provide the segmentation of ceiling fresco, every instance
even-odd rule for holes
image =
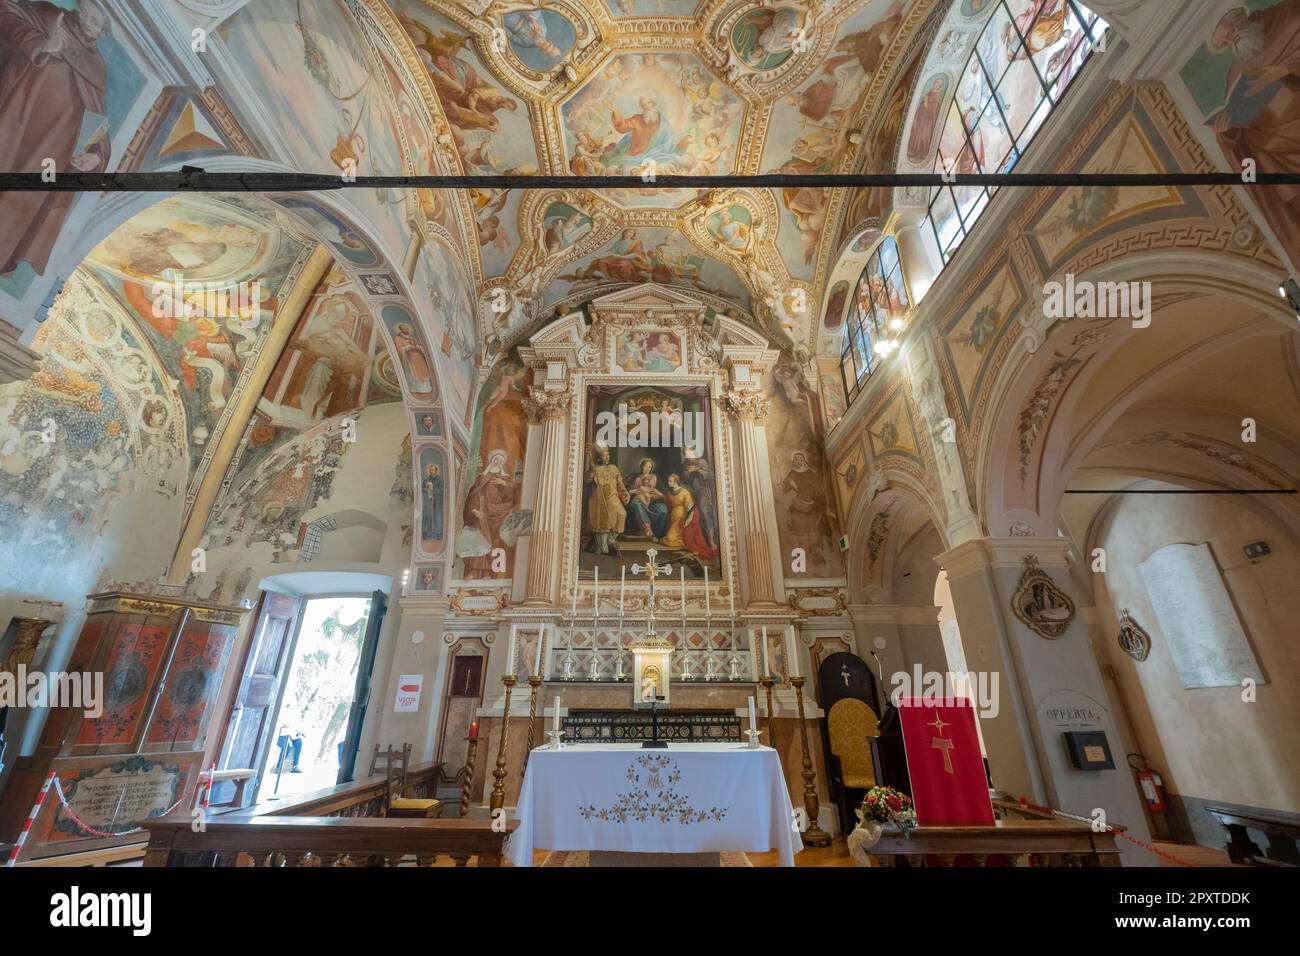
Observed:
[[[255,196],[182,196],[165,199],[129,220],[96,247],[79,271],[131,315],[142,336],[176,386],[184,408],[191,469],[197,469],[207,448],[227,423],[227,412],[243,368],[260,352],[281,301],[314,243],[297,233],[271,202]]]
[[[901,111],[928,28],[947,5],[939,0],[863,0],[757,3],[752,0],[566,0],[539,6],[478,0],[391,0],[390,7],[427,81],[420,86],[437,140],[461,171],[482,174],[616,175],[818,173],[894,166]],[[476,280],[481,338],[487,353],[517,341],[558,306],[581,301],[586,290],[648,280],[686,287],[713,297],[718,306],[802,346],[814,337],[822,289],[849,215],[880,214],[882,201],[848,203],[847,190],[795,188],[744,192],[656,189],[610,191],[562,190],[543,196],[515,191],[467,191],[461,210],[469,219],[463,233]]]

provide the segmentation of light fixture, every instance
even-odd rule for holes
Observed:
[[[1291,308],[1296,313],[1297,319],[1300,319],[1300,285],[1295,278],[1290,277],[1283,280],[1279,286],[1279,293],[1283,299],[1287,301]]]
[[[904,324],[902,318],[894,317],[888,323],[891,330],[897,331],[902,329]]]

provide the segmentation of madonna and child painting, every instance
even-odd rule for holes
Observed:
[[[692,577],[702,578],[706,567],[716,580],[721,576],[719,525],[708,387],[591,385],[588,389],[585,480],[582,495],[582,575],[591,576],[597,567],[607,575],[617,578],[621,567],[644,562],[647,549],[656,548],[663,560],[680,563]]]

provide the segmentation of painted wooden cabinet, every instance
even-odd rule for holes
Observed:
[[[35,753],[18,759],[0,809],[0,839],[13,839],[52,772],[57,775],[59,788],[51,787],[27,840],[25,858],[97,848],[146,838],[135,830],[144,820],[189,807],[205,755],[202,748],[222,678],[245,609],[177,598],[119,592],[91,595],[86,621],[63,673],[72,681],[92,682],[102,674],[102,689],[95,708],[58,707],[48,713]]]

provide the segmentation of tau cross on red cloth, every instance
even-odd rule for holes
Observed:
[[[976,726],[976,716],[970,701],[963,699],[929,700],[915,697],[898,699],[898,705],[913,799],[919,825],[992,825],[994,820]]]

